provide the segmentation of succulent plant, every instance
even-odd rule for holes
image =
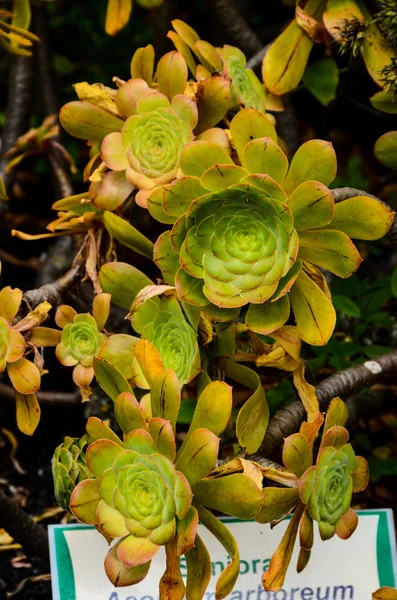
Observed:
[[[154,298],[149,305],[144,303],[142,307],[132,319],[132,324],[142,336],[153,344],[160,354],[165,369],[171,369],[175,372],[180,384],[183,385],[193,379],[200,371],[200,355],[197,340],[197,333],[187,321],[176,298],[172,296],[165,296],[160,301],[154,302]]]
[[[223,382],[211,382],[199,396],[190,428],[181,447],[177,453],[174,435],[180,401],[180,386],[174,372],[163,368],[150,354],[151,344],[146,340],[141,340],[136,346],[136,354],[150,385],[150,405],[139,404],[131,392],[125,391],[118,395],[115,401],[115,415],[124,433],[122,440],[103,422],[92,416],[87,423],[87,439],[86,464],[93,476],[78,483],[71,496],[70,509],[79,520],[94,525],[107,538],[118,538],[105,559],[105,569],[110,580],[117,586],[130,585],[142,580],[147,574],[151,560],[161,546],[166,546],[167,558],[167,569],[160,586],[174,585],[167,578],[169,572],[176,573],[182,598],[184,589],[179,567],[179,558],[186,553],[187,567],[187,598],[202,597],[208,584],[211,573],[209,554],[196,534],[199,517],[231,554],[232,561],[218,581],[217,594],[219,598],[225,597],[232,589],[239,573],[239,560],[237,546],[224,525],[213,516],[209,509],[215,509],[243,519],[253,518],[262,506],[262,486],[245,474],[218,477],[210,475],[216,464],[219,445],[219,434],[225,429],[230,417],[232,405],[231,387]],[[217,412],[213,415],[210,408],[216,398]],[[202,570],[202,576],[197,579],[197,566]]]
[[[100,351],[105,341],[106,337],[101,331],[105,324],[109,314],[110,306],[110,295],[106,293],[100,293],[95,298],[93,304],[93,317],[90,313],[78,314],[71,306],[63,305],[57,309],[55,318],[57,325],[62,328],[61,340],[56,349],[56,355],[60,363],[66,366],[73,366],[73,380],[80,388],[84,399],[88,399],[90,392],[89,386],[94,376],[93,362],[95,357]]]
[[[244,109],[235,116],[230,125],[230,135],[242,166],[235,164],[226,149],[209,141],[195,141],[186,146],[181,155],[181,170],[185,176],[164,187],[161,203],[165,214],[177,219],[171,231],[162,234],[155,247],[155,261],[167,276],[175,276],[175,284],[182,300],[203,307],[211,303],[221,308],[237,308],[250,304],[245,319],[249,329],[267,335],[282,326],[289,317],[291,303],[299,333],[304,341],[316,345],[326,344],[334,329],[335,313],[325,281],[318,267],[322,267],[343,278],[349,277],[359,266],[361,258],[349,236],[359,239],[375,239],[384,235],[391,226],[394,213],[374,200],[357,197],[334,205],[333,194],[327,187],[336,174],[336,159],[331,144],[320,140],[307,141],[296,153],[290,165],[283,151],[277,144],[277,137],[273,126],[265,115],[254,109]],[[376,215],[372,227],[368,227],[369,214]]]
[[[170,102],[165,94],[150,89],[146,81],[139,79],[131,79],[118,90],[115,104],[122,108],[124,115],[128,117],[120,133],[115,132],[106,136],[102,144],[101,154],[106,165],[112,170],[125,171],[128,181],[141,190],[137,197],[137,202],[145,207],[146,194],[143,190],[149,190],[157,185],[172,181],[178,173],[181,153],[186,143],[193,139],[192,130],[197,122],[197,110],[195,102],[187,96],[175,94]],[[184,74],[182,70],[182,77],[187,78],[187,66]],[[185,83],[179,88],[183,91]]]
[[[341,399],[335,398],[328,408],[321,440],[315,463],[313,466],[313,446],[318,432],[325,420],[320,412],[313,421],[303,424],[300,432],[292,435],[285,439],[283,451],[283,461],[287,470],[281,473],[271,468],[262,468],[265,477],[288,486],[284,488],[264,487],[264,504],[256,518],[260,522],[271,522],[284,517],[294,511],[293,515],[281,542],[270,563],[269,570],[264,573],[263,582],[265,589],[274,591],[281,589],[298,532],[300,537],[300,551],[297,567],[298,572],[302,571],[309,561],[313,542],[313,534],[314,520],[318,523],[320,535],[323,540],[328,540],[336,534],[342,539],[348,539],[354,532],[358,523],[357,513],[350,507],[353,492],[362,491],[367,486],[369,477],[367,461],[362,457],[356,457],[352,446],[348,443],[349,435],[344,426],[347,418],[347,408]]]
[[[234,94],[238,103],[247,108],[253,108],[264,113],[266,106],[266,96],[265,89],[263,85],[255,74],[252,69],[246,68],[246,58],[243,52],[236,47],[225,45],[222,52],[225,65],[227,71],[230,76],[232,84],[232,94]]]
[[[86,440],[84,435],[81,439],[66,436],[62,444],[57,447],[52,458],[52,471],[54,486],[55,497],[58,504],[66,510],[69,510],[69,505],[71,493],[79,482],[92,476],[87,467],[85,461]]]

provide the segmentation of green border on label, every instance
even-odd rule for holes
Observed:
[[[64,534],[65,530],[79,529],[94,530],[93,526],[77,524],[69,525],[49,525],[49,534],[53,600],[76,600],[76,595],[72,562],[68,545]],[[387,586],[395,587],[397,583],[397,556],[393,522],[393,514],[391,509],[381,509],[379,510],[367,510],[357,511],[360,516],[378,515],[377,545],[376,552],[380,587]],[[244,522],[238,519],[230,517],[222,517],[221,521],[232,523]]]

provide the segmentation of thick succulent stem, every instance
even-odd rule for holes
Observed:
[[[58,115],[59,105],[56,87],[56,80],[51,58],[47,15],[45,6],[37,5],[33,5],[33,29],[40,39],[35,52],[36,64],[40,86],[40,94],[44,116],[48,116],[54,114]],[[53,143],[49,144],[48,158],[56,181],[57,193],[58,197],[65,197],[73,194],[73,189],[64,159],[59,151]],[[60,135],[52,141],[60,142]]]
[[[29,290],[23,295],[23,299],[33,308],[42,302],[47,301],[54,307],[58,306],[60,304],[62,296],[66,291],[81,279],[82,275],[81,273],[82,267],[81,263],[79,263],[74,266],[62,276],[52,283],[47,283],[36,289]]]
[[[397,373],[397,349],[376,359],[367,361],[360,365],[338,372],[323,380],[316,388],[316,392],[320,405],[320,409],[325,411],[333,398],[338,396],[345,400],[362,389],[384,381]],[[296,432],[306,417],[306,413],[300,401],[295,401],[277,412],[269,424],[260,452],[264,456],[271,456],[278,451],[283,442],[284,438]],[[357,405],[353,408],[357,413]]]
[[[233,0],[212,0],[211,4],[220,23],[232,40],[247,56],[251,56],[258,52],[262,47],[262,43],[259,37],[251,28],[244,18]]]
[[[49,558],[48,535],[46,529],[36,523],[9,498],[0,490],[0,528],[4,528],[9,535],[13,538],[14,542],[19,543],[27,553],[42,559],[49,564]]]
[[[46,391],[39,391],[35,394],[37,399],[40,404],[53,405],[74,406],[81,403],[81,395],[78,389],[74,392]],[[15,402],[15,389],[4,383],[0,382],[0,398]]]
[[[5,119],[5,123],[2,134],[1,145],[0,176],[3,177],[6,188],[10,186],[14,177],[14,172],[6,173],[5,168],[8,161],[4,157],[7,151],[13,147],[17,139],[26,132],[29,127],[31,108],[32,94],[34,79],[34,62],[33,57],[19,56],[12,56],[8,82],[8,98]]]

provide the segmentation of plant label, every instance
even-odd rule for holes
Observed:
[[[261,578],[263,571],[267,570],[271,556],[279,543],[287,525],[286,519],[274,528],[251,521],[245,522],[230,518],[221,519],[228,525],[240,548],[240,574],[229,600],[371,600],[373,592],[382,586],[395,586],[397,582],[397,557],[392,510],[377,510],[359,511],[359,525],[353,536],[347,542],[335,537],[326,542],[322,542],[315,527],[315,549],[308,566],[300,575],[295,572],[298,550],[297,544],[283,588],[277,592],[268,592],[263,589]],[[50,526],[50,541],[53,600],[159,600],[159,581],[165,569],[165,554],[162,548],[153,560],[147,578],[137,585],[123,588],[115,588],[107,578],[102,564],[109,547],[105,540],[92,526],[73,524]],[[212,577],[203,600],[215,600],[215,587],[218,576],[231,560],[227,553],[215,538],[200,524],[198,532],[210,552],[212,563]],[[186,561],[181,557],[181,574],[186,576]]]

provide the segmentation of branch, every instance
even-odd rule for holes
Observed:
[[[35,393],[35,395],[40,404],[57,405],[61,405],[70,406],[76,404],[81,404],[81,395],[78,389],[74,392],[44,391],[39,391]],[[4,398],[7,400],[11,400],[15,402],[15,389],[4,383],[0,382],[0,398]]]
[[[367,361],[360,365],[338,372],[323,380],[316,388],[316,392],[321,410],[325,411],[333,398],[338,396],[345,399],[362,389],[384,381],[386,379],[397,375],[397,350],[393,351],[374,360]],[[277,412],[270,422],[261,447],[261,453],[265,456],[272,456],[282,445],[284,438],[296,432],[306,417],[305,409],[300,401],[295,401]]]
[[[337,188],[332,191],[334,195],[334,202],[337,203],[350,198],[358,196],[365,196],[377,200],[381,204],[392,210],[390,206],[386,203],[381,200],[377,197],[365,191],[354,188],[348,187],[343,187],[341,188]],[[396,214],[392,225],[387,235],[393,245],[397,245],[397,214]]]
[[[251,56],[259,51],[262,47],[262,43],[258,35],[253,31],[240,12],[233,0],[212,0],[211,4],[218,18],[219,22],[233,41],[246,55]]]
[[[273,40],[265,46],[260,48],[251,58],[247,61],[246,68],[250,68],[255,71],[257,71],[260,67],[265,56],[267,52],[270,48],[273,43],[274,40]]]
[[[14,542],[19,543],[27,553],[40,558],[49,564],[49,556],[48,535],[46,529],[36,523],[9,498],[0,490],[0,528],[4,528],[9,535],[13,538]]]
[[[34,79],[34,62],[32,57],[20,56],[13,55],[11,59],[11,64],[8,82],[8,95],[5,119],[5,123],[2,134],[1,147],[0,174],[3,177],[6,188],[11,185],[14,177],[14,172],[5,173],[5,168],[8,161],[3,158],[7,151],[13,147],[18,138],[28,130],[30,118],[32,99],[32,94]]]
[[[40,94],[45,117],[54,114],[58,115],[59,109],[59,104],[56,86],[56,76],[53,67],[49,41],[49,35],[47,13],[47,8],[39,4],[32,4],[32,29],[40,39],[35,53],[36,63],[39,78]],[[59,135],[50,141],[47,155],[56,181],[57,195],[60,198],[73,195],[73,190],[67,166],[64,158],[54,142],[61,143]]]
[[[61,301],[61,296],[72,286],[82,278],[82,263],[79,262],[63,275],[54,282],[45,284],[38,288],[25,292],[23,299],[33,308],[42,302],[47,301],[54,307],[58,306]]]

